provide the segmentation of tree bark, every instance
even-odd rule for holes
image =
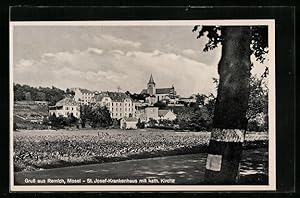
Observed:
[[[209,150],[207,158],[205,176],[205,182],[208,184],[234,184],[237,182],[239,175],[239,164],[242,152],[242,144],[244,140],[244,133],[247,127],[246,113],[248,106],[250,74],[251,64],[250,57],[251,53],[250,46],[250,26],[224,26],[222,29],[222,35],[224,39],[222,47],[222,56],[218,66],[218,72],[220,77],[216,102],[213,121],[213,128],[209,145]]]

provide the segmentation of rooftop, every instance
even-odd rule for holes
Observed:
[[[85,93],[92,94],[93,92],[87,89],[84,89],[80,88],[79,90],[83,93]]]
[[[112,101],[120,102],[125,101],[123,100],[127,98],[132,100],[131,97],[124,93],[120,92],[113,92],[105,91],[107,92],[102,92],[100,93],[95,96],[95,100],[99,102],[100,101],[105,97],[110,97]]]
[[[174,87],[170,87],[172,88],[157,88],[156,90],[156,94],[175,94],[175,90]]]
[[[79,106],[79,104],[75,101],[70,98],[67,97],[57,102],[55,106]]]
[[[161,117],[165,116],[170,110],[158,110],[158,116]]]

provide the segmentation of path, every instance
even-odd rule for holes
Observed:
[[[20,172],[15,174],[15,184],[26,184],[25,181],[29,182],[35,180],[36,183],[38,179],[50,179],[47,184],[60,184],[60,182],[65,182],[68,184],[75,184],[71,182],[78,182],[81,184],[87,184],[88,181],[93,181],[96,185],[100,182],[108,182],[104,179],[113,179],[109,182],[121,181],[115,179],[129,179],[133,180],[146,179],[147,182],[152,184],[158,182],[160,183],[162,178],[166,182],[178,184],[198,184],[202,182],[204,177],[206,154],[202,153],[200,154],[196,154],[172,156],[154,158],[124,161],[80,166],[69,167],[44,170],[29,172]],[[267,173],[267,153],[266,149],[262,149],[258,150],[248,150],[244,152],[241,167],[241,175],[244,175],[258,173]],[[73,180],[67,180],[69,179],[75,179]]]

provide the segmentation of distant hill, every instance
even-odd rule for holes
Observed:
[[[45,101],[49,102],[49,105],[55,105],[55,103],[64,98],[67,94],[67,90],[65,91],[60,89],[53,86],[51,88],[47,87],[38,87],[38,88],[27,85],[14,84],[14,101]]]

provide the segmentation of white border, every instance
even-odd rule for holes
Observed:
[[[91,191],[95,192],[106,191],[130,192],[135,191],[214,191],[276,191],[276,164],[275,113],[275,20],[162,20],[158,21],[63,21],[59,22],[55,21],[40,22],[10,22],[10,39],[9,37],[10,47],[9,51],[10,53],[10,75],[10,107],[11,111],[9,116],[10,120],[10,158],[9,162],[10,172],[10,191],[18,192],[23,191],[37,192],[40,191],[59,191],[63,192],[70,191]],[[269,84],[268,82],[269,90],[269,185],[80,185],[68,186],[64,185],[42,186],[37,185],[27,186],[14,185],[13,158],[13,107],[13,31],[15,26],[117,26],[176,26],[197,25],[195,24],[208,25],[232,25],[237,26],[246,25],[268,25],[269,47]]]

